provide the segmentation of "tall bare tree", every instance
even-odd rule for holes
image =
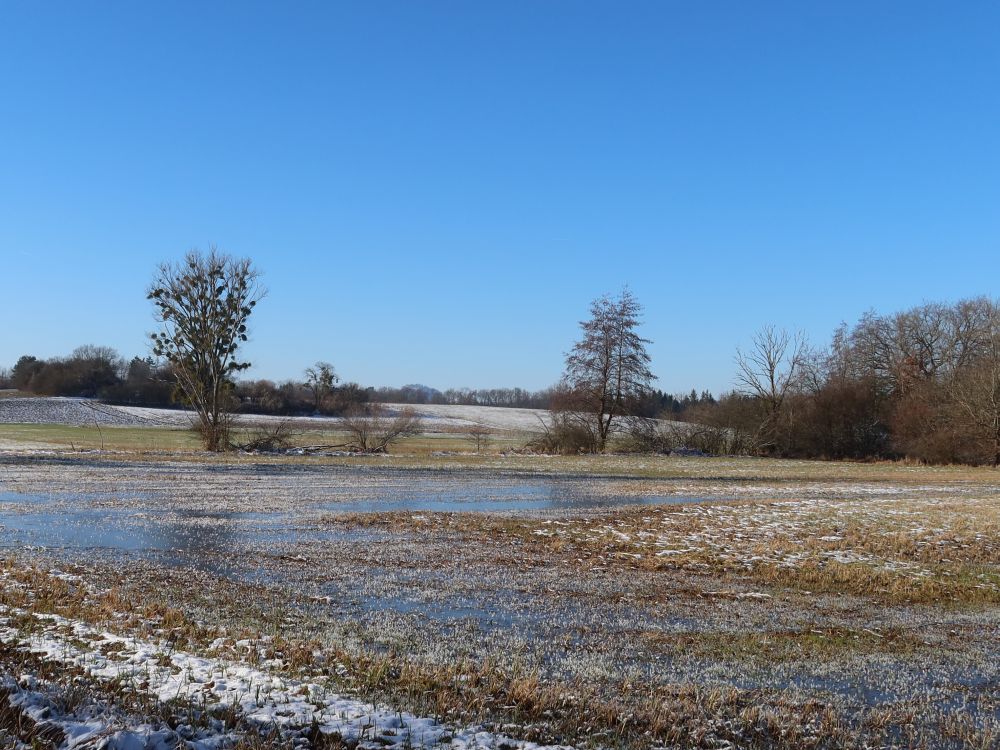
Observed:
[[[626,287],[616,299],[606,295],[591,303],[589,319],[580,323],[583,335],[566,357],[564,382],[573,399],[575,408],[593,425],[596,452],[603,452],[617,419],[625,412],[629,401],[640,396],[649,389],[655,377],[649,368],[650,358],[645,346],[650,343],[636,332],[641,320],[642,306]]]
[[[259,282],[259,273],[248,259],[240,259],[221,253],[213,246],[206,255],[194,249],[179,263],[164,263],[158,268],[147,294],[155,307],[155,317],[161,329],[151,334],[154,353],[167,359],[173,368],[182,400],[196,410],[198,428],[207,450],[226,451],[230,446],[231,410],[229,406],[233,374],[249,367],[251,363],[238,359],[240,346],[247,341],[247,322],[255,306],[265,293]]]

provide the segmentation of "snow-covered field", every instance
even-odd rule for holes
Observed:
[[[0,398],[0,423],[123,426],[167,426],[186,427],[191,424],[192,414],[181,410],[109,405],[87,399],[52,397]],[[410,407],[424,418],[426,430],[433,431],[437,428],[460,428],[479,423],[495,429],[516,432],[537,432],[547,412],[543,410],[494,407],[439,405],[416,405]],[[258,415],[244,415],[239,420],[248,423],[268,423],[278,421],[287,421],[294,425],[313,427],[336,426],[340,420],[328,417],[277,417]],[[407,407],[396,404],[386,404],[389,413],[395,413]]]
[[[497,429],[524,432],[538,432],[543,420],[547,419],[548,411],[539,409],[451,405],[413,405],[413,409],[429,422],[461,426],[468,426],[474,424],[481,424]],[[400,405],[386,405],[390,408],[399,410]]]
[[[122,408],[105,405],[93,400],[70,398],[31,398],[8,398],[0,399],[0,423],[15,424],[55,424],[81,426],[97,424],[103,426],[151,426],[157,423],[147,416],[131,413]]]

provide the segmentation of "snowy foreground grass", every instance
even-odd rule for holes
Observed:
[[[1000,490],[995,471],[911,466],[609,456],[566,458],[483,455],[473,470],[447,456],[421,456],[419,470],[406,463],[283,462],[249,457],[217,463],[68,453],[0,456],[0,613],[0,748],[275,748],[405,747],[748,748],[993,748],[1000,744]]]
[[[176,649],[170,640],[142,640],[97,629],[83,622],[56,615],[0,606],[0,639],[8,657],[17,663],[19,674],[8,675],[3,685],[10,708],[24,717],[20,728],[30,727],[21,741],[10,730],[19,728],[8,710],[7,741],[27,747],[46,745],[76,748],[174,748],[180,746],[206,750],[235,744],[241,735],[274,737],[274,745],[309,738],[313,746],[325,747],[337,744],[376,748],[421,748],[445,744],[457,750],[469,748],[538,748],[537,743],[521,742],[473,727],[453,727],[431,717],[421,717],[337,694],[323,676],[284,676],[285,659],[260,659],[260,643],[242,639],[229,644],[223,637],[207,645],[202,656]],[[233,653],[255,652],[257,667],[231,657]],[[72,698],[69,693],[89,681],[92,696]],[[79,579],[53,571],[49,574],[77,584]],[[55,675],[73,677],[70,686]],[[4,586],[15,585],[5,576]]]

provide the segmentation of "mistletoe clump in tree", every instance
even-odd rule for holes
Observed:
[[[247,321],[257,303],[266,293],[259,283],[260,274],[247,259],[238,259],[219,252],[213,246],[207,255],[193,249],[178,263],[164,263],[158,269],[147,295],[156,308],[155,317],[162,327],[151,335],[154,353],[167,359],[175,373],[180,398],[195,411],[198,419],[197,427],[208,451],[224,451],[230,447],[229,437],[232,418],[230,404],[234,373],[248,368],[251,364],[238,358],[240,346],[247,341]]]

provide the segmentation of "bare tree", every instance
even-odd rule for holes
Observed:
[[[324,402],[332,391],[334,385],[339,382],[339,378],[336,374],[333,365],[327,362],[319,361],[305,370],[306,381],[305,385],[313,395],[314,407],[315,412],[319,412]]]
[[[484,448],[488,446],[492,439],[494,434],[493,428],[481,422],[477,422],[464,429],[464,436],[466,440],[475,445],[476,451],[479,454]]]
[[[420,433],[421,417],[411,408],[407,407],[393,415],[381,404],[370,404],[366,407],[359,405],[351,408],[344,417],[342,423],[349,436],[348,449],[363,453],[384,453],[392,443],[402,438]]]
[[[952,332],[951,357],[954,370],[959,370],[971,361],[980,356],[988,356],[997,323],[996,319],[997,309],[996,303],[986,296],[961,300],[950,308],[950,325]]]
[[[754,335],[752,349],[747,352],[738,349],[736,357],[737,371],[737,381],[740,392],[757,400],[763,408],[764,413],[759,429],[760,447],[770,447],[774,444],[775,433],[789,392],[807,357],[807,347],[802,334],[791,335],[786,331],[769,326]]]
[[[249,367],[250,363],[238,359],[239,348],[247,339],[247,322],[254,308],[266,292],[259,284],[259,273],[248,259],[239,259],[220,253],[213,246],[207,255],[192,249],[179,264],[165,263],[159,266],[147,295],[156,307],[155,317],[161,324],[160,330],[151,334],[154,353],[167,359],[174,371],[182,399],[196,411],[198,428],[206,448],[212,451],[223,451],[230,447],[231,410],[230,401],[233,374]]]
[[[595,438],[595,451],[602,452],[614,427],[616,418],[624,414],[628,402],[649,389],[654,376],[649,368],[650,359],[645,346],[652,342],[639,336],[636,330],[640,322],[642,307],[626,287],[615,300],[606,295],[591,303],[589,320],[579,323],[584,335],[567,356],[564,382],[575,403],[572,410],[580,412],[585,419],[593,422]]]
[[[972,428],[973,432],[985,446],[994,467],[1000,466],[1000,309],[994,304],[990,304],[988,316],[984,323],[983,345],[978,358],[955,375],[952,384],[952,397],[960,412]]]

